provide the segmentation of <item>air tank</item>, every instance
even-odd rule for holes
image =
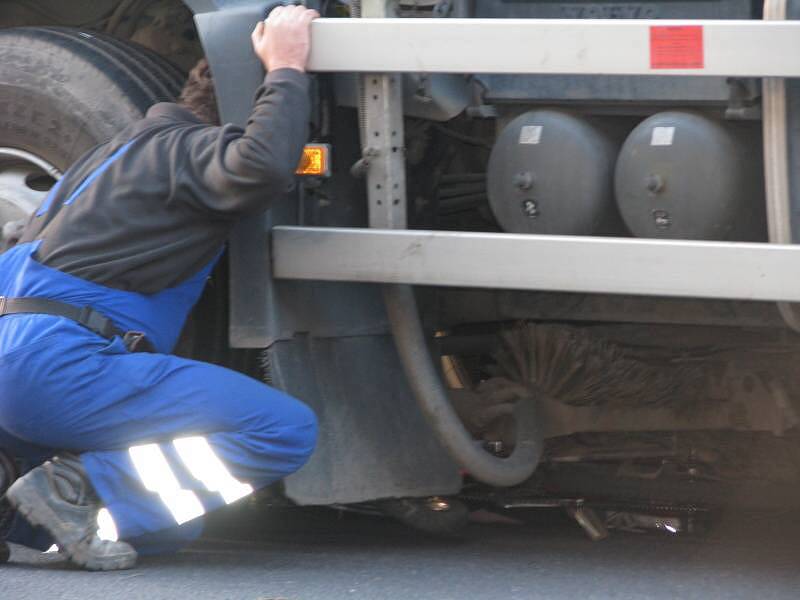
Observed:
[[[533,234],[586,235],[613,232],[623,229],[614,201],[613,186],[614,164],[624,135],[618,127],[560,110],[541,109],[524,113],[508,123],[501,131],[491,153],[487,177],[489,201],[495,217],[502,229],[509,232]]]
[[[668,111],[651,116],[635,127],[624,143],[617,162],[615,180],[616,196],[620,212],[631,233],[638,237],[708,240],[755,241],[765,238],[765,217],[761,142],[756,124],[729,122],[689,111]]]

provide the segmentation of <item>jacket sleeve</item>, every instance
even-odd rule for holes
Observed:
[[[294,174],[308,136],[308,124],[310,117],[309,78],[305,73],[290,69],[282,69],[269,73],[257,92],[254,106],[245,129],[232,125],[217,127],[201,126],[185,129],[174,151],[181,154],[176,163],[180,165],[172,182],[171,201],[188,202],[200,209],[221,217],[260,213],[268,208],[273,201],[284,196],[293,182]]]

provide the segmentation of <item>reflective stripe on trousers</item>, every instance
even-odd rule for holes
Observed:
[[[181,524],[203,515],[205,510],[197,495],[192,491],[181,488],[180,483],[170,467],[166,456],[157,443],[130,447],[129,452],[135,468],[146,489],[159,495],[177,523]],[[206,439],[200,436],[175,439],[172,443],[181,459],[193,477],[204,484],[208,491],[219,493],[227,505],[253,492],[252,486],[236,480],[214,452]]]

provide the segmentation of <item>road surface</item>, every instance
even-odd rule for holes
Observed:
[[[209,524],[207,538],[175,556],[143,559],[134,571],[89,574],[70,567],[57,555],[43,555],[14,546],[11,563],[0,568],[0,600],[232,599],[265,600],[412,600],[645,599],[795,599],[800,597],[800,514],[723,514],[710,533],[701,538],[616,533],[606,541],[590,543],[579,528],[557,511],[549,510],[527,515],[523,525],[472,525],[459,537],[445,540],[428,538],[391,521],[331,511],[265,511],[246,506]]]

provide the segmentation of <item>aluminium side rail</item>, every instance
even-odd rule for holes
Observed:
[[[480,19],[402,19],[364,18],[360,19],[320,19],[312,25],[313,44],[308,69],[321,72],[391,73],[395,72],[626,75],[676,75],[762,77],[800,77],[800,23],[792,21],[726,20]]]
[[[800,301],[800,246],[757,243],[693,242],[615,238],[510,234],[499,233],[292,227],[283,226],[273,229],[275,277],[297,279],[506,289],[770,301]]]

